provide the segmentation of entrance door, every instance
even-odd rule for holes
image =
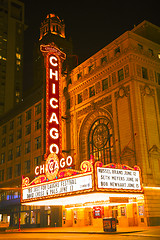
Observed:
[[[49,213],[45,213],[44,216],[44,227],[49,227],[51,224],[51,215]]]
[[[88,224],[88,225],[92,225],[92,212],[90,210],[88,213],[88,221],[89,219]]]
[[[51,222],[51,217],[49,213],[47,216],[47,225],[50,226]]]
[[[85,226],[92,225],[92,208],[85,208],[83,209],[84,213],[84,224]],[[77,219],[77,216],[76,217]]]
[[[116,220],[118,224],[118,206],[113,206],[112,209],[112,217],[116,219]]]
[[[138,222],[137,209],[137,204],[135,203],[133,203],[133,226],[138,226]]]

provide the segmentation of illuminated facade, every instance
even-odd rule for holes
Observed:
[[[160,113],[160,73],[159,69],[160,63],[160,28],[150,23],[145,21],[130,31],[126,32],[87,60],[72,70],[67,76],[62,74],[61,79],[62,83],[61,118],[47,118],[61,121],[62,127],[62,153],[63,159],[60,164],[57,160],[45,162],[46,147],[45,143],[46,139],[45,120],[46,109],[45,105],[46,101],[43,97],[43,90],[35,96],[35,103],[30,102],[30,106],[24,107],[25,101],[22,105],[22,110],[18,109],[19,113],[14,112],[14,116],[6,115],[1,121],[1,146],[0,151],[1,157],[0,174],[2,186],[16,186],[21,175],[24,175],[23,182],[22,202],[21,209],[16,218],[21,217],[21,226],[56,226],[85,226],[102,226],[102,217],[116,217],[119,227],[158,225],[160,218],[159,210],[160,188],[159,172],[160,168]],[[18,159],[14,150],[12,158],[8,162],[6,157],[12,148],[18,150],[19,143],[22,143],[22,155]],[[46,169],[55,170],[61,166],[57,171],[54,179],[47,180]],[[22,114],[22,127],[15,126],[10,130],[11,121],[17,122]],[[51,63],[57,67],[56,55],[51,50]],[[17,159],[21,164],[19,177],[15,176]],[[57,135],[59,130],[52,131],[53,125],[48,132],[53,139]],[[41,111],[37,117],[35,109],[41,103]],[[31,108],[31,113],[29,122],[24,118]],[[35,149],[35,144],[41,135],[39,149]],[[9,145],[10,133],[14,134],[14,141]],[[50,100],[50,105],[57,106],[57,100]],[[25,130],[29,129],[28,124],[32,125],[29,133],[25,136]],[[21,127],[22,131],[20,140],[16,138]],[[27,163],[30,159],[30,169],[26,173]],[[41,115],[41,124],[36,123]],[[52,69],[51,73],[55,73],[56,69]],[[1,196],[1,200],[9,195]],[[35,162],[40,155],[40,161]],[[37,126],[40,126],[37,133]],[[55,158],[51,156],[49,160]]]
[[[23,54],[24,32],[24,5],[21,1],[15,0],[5,0],[0,2],[0,17],[2,25],[0,29],[0,42],[1,46],[0,53],[0,66],[1,64],[0,73],[0,115],[2,115],[6,112],[12,109],[15,105],[21,101],[22,97],[22,93],[23,71]]]
[[[148,225],[155,225],[159,223],[160,215],[159,216],[160,182],[159,176],[160,164],[159,160],[160,154],[160,124],[159,120],[160,102],[160,76],[159,69],[160,59],[159,55],[160,47],[160,42],[158,39],[160,35],[160,30],[157,26],[145,21],[132,30],[125,33],[80,65],[74,69],[65,81],[63,82],[66,95],[64,98],[62,116],[66,116],[66,121],[64,121],[63,131],[71,137],[63,140],[64,149],[70,150],[70,154],[75,156],[76,167],[83,161],[89,159],[92,154],[94,157],[95,161],[99,160],[106,164],[112,162],[126,164],[130,166],[138,165],[142,171],[142,179],[144,188],[145,208],[145,215]]]

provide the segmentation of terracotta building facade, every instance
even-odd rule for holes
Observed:
[[[160,163],[160,131],[159,112],[160,108],[159,99],[160,79],[159,66],[160,62],[159,53],[159,42],[155,41],[155,35],[160,29],[148,22],[144,21],[131,31],[126,32],[114,41],[80,65],[75,68],[68,77],[67,82],[64,78],[64,91],[66,95],[63,102],[63,115],[67,116],[64,122],[64,131],[69,131],[70,139],[64,138],[63,145],[65,149],[71,149],[71,154],[75,156],[76,166],[85,160],[90,159],[90,155],[93,155],[95,160],[100,160],[105,164],[113,162],[126,164],[130,166],[138,165],[141,169],[144,189],[145,211],[145,215],[149,225],[155,224],[159,222],[159,205],[160,191],[159,187],[160,181],[159,177]],[[153,39],[148,36],[143,37],[143,31],[151,31],[152,28]],[[107,132],[107,136],[104,136],[104,132]]]

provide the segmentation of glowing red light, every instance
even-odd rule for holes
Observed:
[[[58,56],[53,52],[48,52],[47,56],[46,57],[46,151],[47,155],[54,152],[58,155],[59,159],[62,151],[61,146],[61,130],[60,109],[60,93],[59,95],[60,89],[60,60]]]

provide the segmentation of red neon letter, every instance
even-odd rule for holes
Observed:
[[[51,68],[50,70],[50,79],[52,79],[52,76],[56,76],[55,77],[56,82],[58,79],[58,71],[56,69],[54,73]]]
[[[50,59],[50,64],[55,67],[58,66],[58,62],[57,64],[58,59],[54,56],[51,56]],[[52,61],[55,60],[55,63]]]
[[[49,123],[56,122],[56,124],[59,124],[58,119],[56,115],[57,114],[53,112],[50,119]]]
[[[39,166],[36,166],[35,171],[35,175],[39,175]]]
[[[50,135],[52,138],[53,139],[58,139],[59,135],[58,130],[56,128],[52,128],[50,131]],[[53,136],[53,130],[55,132]]]
[[[51,146],[50,144],[50,153],[54,153],[55,152],[57,155],[59,152],[59,148],[56,144],[52,144]],[[56,151],[54,151],[53,150],[54,147]]]
[[[55,98],[51,98],[50,101],[50,106],[55,109],[56,108],[58,108],[58,105],[53,105],[53,101],[57,103],[58,103],[58,100]]]

